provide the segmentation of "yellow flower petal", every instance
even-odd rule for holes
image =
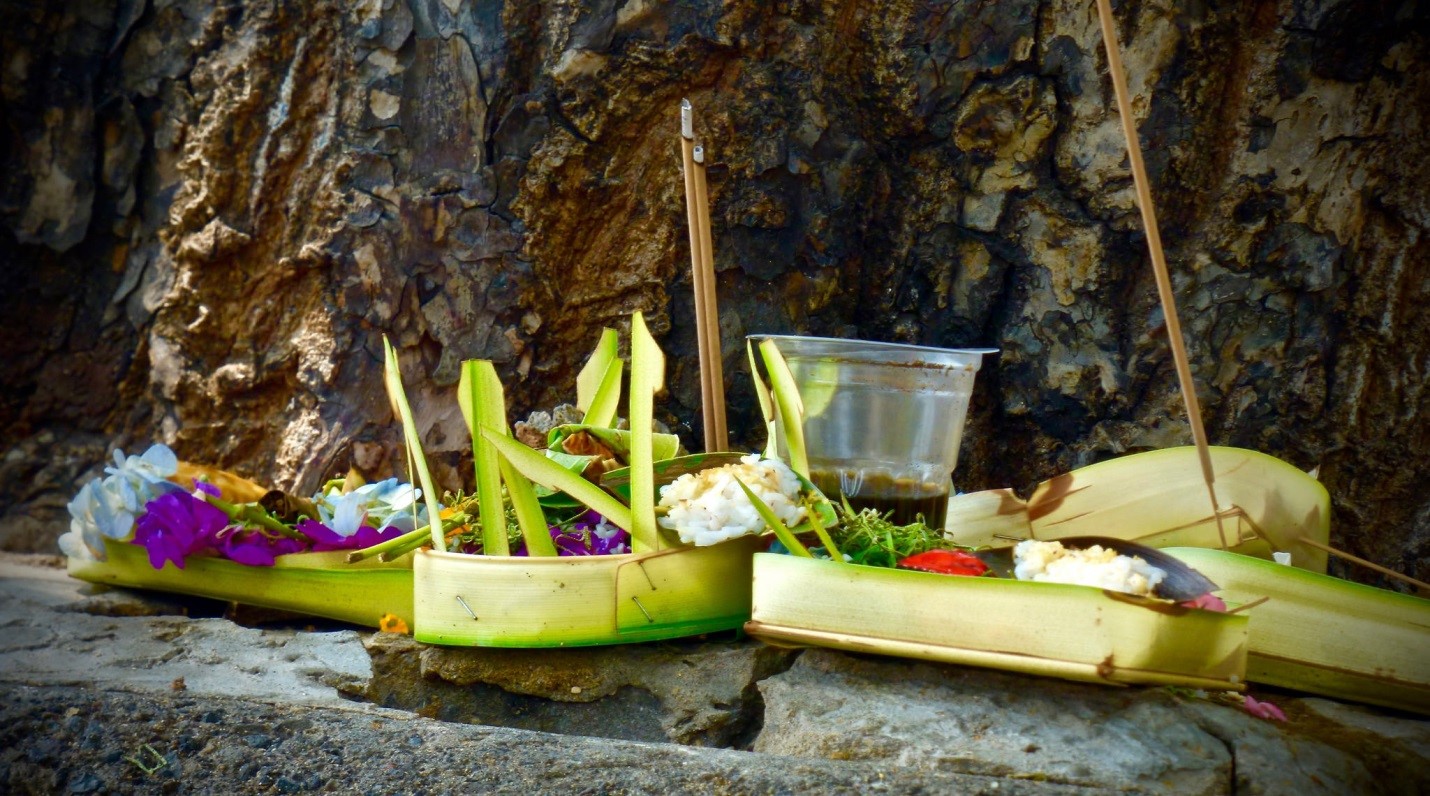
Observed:
[[[378,626],[380,631],[385,632],[406,634],[410,633],[409,627],[405,621],[400,617],[394,614],[386,613],[380,618]]]

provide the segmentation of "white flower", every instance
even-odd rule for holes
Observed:
[[[621,529],[602,516],[596,526],[592,527],[592,533],[604,541],[608,541],[622,533]],[[609,555],[630,553],[629,546],[624,542],[609,546]]]
[[[407,532],[426,524],[426,509],[420,503],[421,491],[410,484],[400,482],[395,477],[384,481],[367,484],[346,494],[336,487],[325,493],[320,492],[312,498],[318,509],[322,523],[341,536],[347,537],[356,533],[361,526],[368,525],[380,530],[387,527],[395,527]]]
[[[70,558],[86,561],[92,561],[105,560],[100,550],[98,554],[72,529],[61,535],[58,540],[58,545],[62,553]]]
[[[105,468],[109,476],[86,483],[67,507],[72,518],[69,532],[60,537],[59,546],[66,555],[87,560],[106,560],[103,538],[127,539],[133,531],[135,521],[147,502],[165,493],[183,488],[165,479],[177,471],[178,459],[166,445],[156,444],[141,456],[126,456],[117,448],[113,453],[115,466]]]
[[[90,560],[106,560],[103,537],[123,538],[115,532],[122,527],[124,535],[132,528],[135,518],[133,513],[125,509],[122,498],[105,490],[103,481],[96,479],[85,485],[67,506],[72,518],[69,532],[61,536],[59,542],[61,550],[68,556]]]
[[[105,489],[120,496],[126,509],[137,514],[147,501],[170,490],[167,478],[177,471],[178,459],[171,449],[162,444],[154,444],[141,456],[124,456],[122,450],[116,449],[113,453],[115,467],[106,467]]]

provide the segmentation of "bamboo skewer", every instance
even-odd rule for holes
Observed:
[[[1384,575],[1411,585],[1424,592],[1430,592],[1430,584],[1367,560],[1306,537],[1301,537],[1300,543],[1312,547],[1370,569]]]
[[[715,424],[713,416],[714,411],[712,374],[706,366],[707,355],[705,349],[705,293],[707,289],[702,264],[702,237],[700,233],[699,208],[696,199],[696,168],[694,158],[693,107],[687,98],[681,101],[681,144],[685,194],[692,268],[692,280],[695,296],[694,305],[700,368],[702,418],[707,452],[711,449]]]
[[[1125,138],[1137,197],[1175,366],[1192,433],[1223,546],[1228,547],[1214,484],[1215,478],[1209,448],[1178,316],[1172,287],[1163,249],[1148,179],[1142,155],[1119,49],[1109,0],[1097,0],[1097,8],[1122,128]]]
[[[699,327],[698,335],[701,339],[701,366],[703,374],[707,372],[712,388],[709,398],[711,418],[714,424],[713,431],[706,431],[706,452],[728,450],[728,440],[724,394],[723,361],[713,254],[713,248],[703,147],[695,146],[693,154],[695,165],[694,171],[702,260],[701,270],[705,288],[703,297],[698,297],[703,303],[705,324]]]

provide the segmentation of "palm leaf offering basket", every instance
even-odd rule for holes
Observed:
[[[1430,715],[1430,601],[1224,550],[1201,548],[1168,548],[1164,551],[1191,565],[1218,583],[1225,601],[1247,605],[1260,602],[1245,612],[1250,620],[1247,678],[1251,681]]]
[[[745,627],[754,636],[778,645],[813,645],[1111,684],[1168,684],[1211,689],[1243,689],[1247,657],[1248,617],[1189,608],[1087,587],[996,578],[964,577],[839,563],[772,554],[755,556],[753,618]]]
[[[272,555],[264,566],[227,559],[217,540],[239,533],[261,534],[269,543],[298,535],[307,519],[283,524],[262,507],[270,491],[226,472],[180,464],[181,474],[151,467],[141,474],[155,493],[217,516],[204,544],[191,549],[174,540],[145,548],[143,520],[120,523],[134,542],[108,537],[93,555],[70,557],[69,573],[84,581],[196,595],[412,632],[417,640],[440,644],[503,647],[551,647],[630,643],[738,629],[749,619],[753,553],[766,543],[753,526],[731,526],[713,539],[682,542],[656,521],[656,486],[732,468],[774,472],[755,455],[724,452],[679,456],[679,439],[652,431],[651,402],[663,379],[664,359],[637,313],[632,332],[630,431],[615,426],[625,361],[616,356],[615,332],[608,329],[577,385],[585,423],[552,428],[549,440],[583,439],[614,459],[555,446],[539,451],[513,439],[506,423],[504,394],[490,361],[464,362],[458,400],[472,430],[478,494],[448,496],[449,506],[438,504],[391,346],[386,351],[385,380],[421,490],[411,490],[410,517],[420,517],[417,495],[425,497],[427,525],[364,548]],[[594,550],[594,530],[584,537],[580,552],[555,546],[576,518],[596,514],[610,535],[626,534],[627,545]],[[805,514],[832,524],[835,511],[812,484],[784,468],[783,481]],[[599,486],[583,476],[593,457],[603,469],[625,457],[627,466],[605,472]],[[166,529],[176,539],[190,539],[187,526]],[[520,536],[508,536],[507,518],[516,517]],[[192,494],[179,486],[188,480],[197,486]],[[163,551],[178,545],[171,564]],[[548,526],[550,515],[567,518]]]
[[[673,548],[645,554],[568,557],[490,557],[421,550],[415,556],[415,640],[436,644],[493,647],[553,647],[603,645],[667,639],[739,628],[750,616],[751,557],[762,541],[751,536],[714,546]]]
[[[738,465],[746,456],[722,452],[658,458],[657,448],[674,453],[675,439],[651,434],[651,400],[663,381],[664,359],[639,314],[634,314],[631,333],[630,434],[605,427],[614,416],[614,394],[618,394],[623,361],[615,356],[614,332],[607,332],[578,382],[578,402],[586,408],[587,429],[610,441],[629,440],[629,466],[604,474],[601,489],[504,435],[504,420],[498,429],[473,416],[474,456],[480,464],[486,449],[500,458],[502,476],[518,515],[526,478],[547,490],[546,501],[574,500],[630,530],[631,553],[582,556],[535,556],[471,555],[432,548],[416,552],[413,637],[429,643],[494,647],[555,647],[615,644],[667,639],[739,628],[749,619],[753,553],[766,543],[759,535],[743,535],[706,546],[674,542],[670,530],[657,525],[654,504],[657,486],[712,468]],[[480,386],[462,406],[471,415],[504,402],[494,375],[472,375],[471,384]],[[796,479],[801,493],[808,497],[807,510],[832,522],[835,512],[809,481]],[[528,544],[547,533],[544,520],[522,528]],[[579,395],[581,383],[594,385],[589,396]],[[555,440],[564,432],[557,428],[549,438]]]
[[[1154,683],[1237,690],[1245,687],[1248,618],[1084,586],[1014,580],[1009,577],[971,577],[858,564],[837,560],[768,553],[755,555],[752,613],[746,632],[773,644],[822,646],[1111,684]],[[913,411],[896,405],[905,394],[901,382],[911,369],[960,368],[953,351],[942,365],[936,351],[912,353],[906,345],[889,355],[873,346],[810,345],[791,338],[763,338],[757,347],[772,383],[758,386],[783,453],[808,466],[827,459],[826,431],[805,420],[808,412],[832,412],[845,417],[858,414],[852,403],[865,401],[864,392],[883,391],[873,403],[884,417],[864,421],[876,425]],[[989,511],[979,524],[966,509],[945,536],[960,528],[1021,530],[1022,513],[1004,522],[996,510],[1005,503],[979,503]],[[963,383],[964,398],[937,421],[961,426],[969,383]],[[855,499],[871,479],[856,477],[848,494],[829,497]],[[865,467],[878,467],[890,457],[860,452]],[[841,371],[862,382],[852,387],[829,377]],[[891,360],[892,375],[877,372],[876,363]],[[965,546],[1008,547],[1009,541],[993,538],[996,543]],[[808,382],[815,384],[817,398],[806,397]],[[857,367],[845,367],[845,359],[858,359]],[[786,358],[781,347],[800,352]],[[924,518],[941,525],[942,518]]]
[[[413,557],[409,554],[388,563],[370,559],[353,564],[346,563],[343,551],[303,553],[277,557],[271,567],[250,566],[215,557],[190,557],[183,569],[172,566],[154,569],[143,546],[106,539],[106,561],[69,558],[68,575],[92,583],[189,595],[332,619],[368,627],[382,627],[384,616],[393,627],[413,622]]]
[[[1134,596],[1088,586],[911,571],[808,557],[764,553],[755,555],[751,634],[773,644],[822,646],[1110,684],[1161,684],[1242,691],[1249,680],[1430,714],[1430,601],[1325,576],[1330,497],[1315,478],[1278,459],[1253,451],[1215,446],[1208,451],[1225,508],[1208,507],[1192,447],[1128,455],[1073,471],[1041,484],[1025,502],[1007,489],[958,495],[948,501],[943,539],[990,559],[1022,540],[1079,542],[1089,535],[1144,548],[1193,569],[1233,611]],[[776,339],[760,342],[771,384],[762,385],[768,421],[781,427],[777,438],[791,458],[818,462],[804,414],[838,404],[842,387],[817,376],[818,398],[804,398],[801,380],[837,368],[835,362],[785,363]]]

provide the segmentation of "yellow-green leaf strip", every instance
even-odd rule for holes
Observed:
[[[389,399],[401,422],[405,443],[411,462],[411,467],[415,469],[428,511],[434,550],[446,551],[445,539],[441,529],[441,508],[436,496],[436,492],[421,445],[413,414],[402,383],[398,358],[395,350],[384,334],[384,382]]]
[[[791,555],[808,558],[814,558],[807,548],[773,512],[768,505],[751,490],[737,476],[735,480],[765,523],[772,530],[779,541],[787,548]]]
[[[747,338],[746,348],[751,374],[757,397],[766,426],[767,439],[764,451],[762,455],[766,458],[777,458],[776,433],[776,418],[773,401],[768,388],[760,376],[752,342]]]
[[[813,504],[813,501],[806,501],[806,514],[810,525],[833,560],[839,563],[846,563],[842,553],[827,530],[819,514],[819,507]]]
[[[492,362],[484,360],[465,360],[462,365],[458,389],[459,406],[472,434],[473,454],[478,492],[479,512],[484,554],[498,556],[509,555],[505,513],[501,487],[501,473],[497,452],[486,440],[485,432],[507,435],[504,392]]]
[[[578,374],[576,382],[577,400],[576,407],[589,416],[596,396],[606,379],[611,363],[617,359],[618,347],[618,335],[614,329],[604,328],[596,347]]]
[[[578,474],[570,471],[522,443],[510,437],[484,430],[485,438],[520,474],[537,483],[566,493],[587,507],[597,512],[619,527],[630,530],[632,522],[632,512],[616,498]]]
[[[652,337],[639,311],[632,318],[631,343],[631,386],[629,404],[631,435],[630,465],[632,526],[628,529],[631,535],[633,553],[654,552],[660,548],[660,538],[654,509],[656,501],[654,482],[652,426],[654,395],[663,387],[664,371],[664,355]]]
[[[787,364],[773,340],[763,340],[760,345],[761,353],[771,380],[771,385],[780,425],[783,431],[790,459],[789,466],[798,474],[806,478],[810,476],[803,431],[803,409],[797,384]]]
[[[346,557],[346,563],[356,563],[365,559],[375,557],[382,562],[392,561],[419,548],[428,542],[424,539],[431,533],[431,525],[426,525],[398,537],[362,549],[349,552]],[[444,534],[471,522],[474,518],[464,512],[458,512],[442,520],[442,530]]]
[[[497,454],[502,477],[505,482],[529,556],[557,556],[557,552],[543,511],[531,482],[511,465],[510,461]]]
[[[594,427],[612,427],[615,422],[621,396],[621,380],[624,369],[624,361],[616,357],[610,362],[603,379],[592,400],[590,408],[584,416],[584,423]]]

